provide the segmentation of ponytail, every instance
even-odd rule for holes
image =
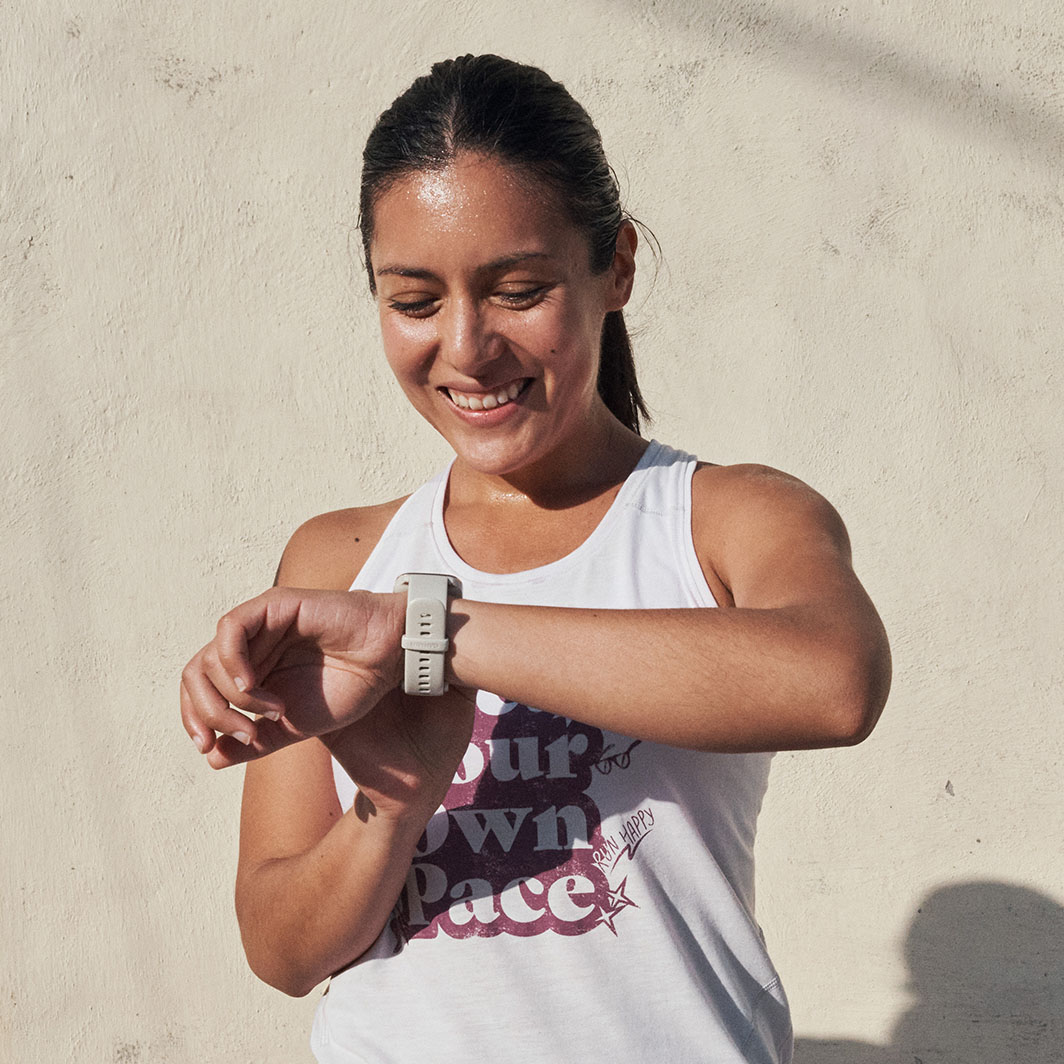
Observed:
[[[611,413],[626,427],[639,434],[642,421],[649,421],[649,415],[637,381],[632,348],[622,311],[616,310],[607,313],[603,324],[597,384],[598,393]]]

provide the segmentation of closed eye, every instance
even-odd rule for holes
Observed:
[[[429,297],[424,299],[414,300],[404,300],[392,299],[388,300],[388,307],[391,309],[410,317],[419,318],[430,316],[435,311],[436,298]]]
[[[540,285],[535,287],[511,291],[500,291],[495,294],[495,298],[505,306],[514,309],[526,309],[538,303],[546,294],[550,285]]]

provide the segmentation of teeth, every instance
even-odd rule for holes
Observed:
[[[494,393],[488,393],[480,396],[468,395],[448,388],[448,393],[452,401],[461,408],[474,411],[489,410],[502,406],[516,399],[523,389],[524,383],[515,381]]]

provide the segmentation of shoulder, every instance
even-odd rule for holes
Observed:
[[[811,523],[825,526],[827,530],[844,534],[845,530],[837,511],[823,496],[798,478],[776,469],[758,464],[714,465],[699,462],[692,481],[692,504],[705,520],[726,523],[763,520]]]
[[[848,569],[850,564],[850,545],[844,522],[830,502],[803,481],[779,470],[756,464],[721,466],[699,463],[692,480],[692,529],[696,551],[712,588],[718,582],[727,590],[726,599],[733,599],[737,583],[793,563],[796,558],[817,559],[828,567]]]
[[[292,535],[283,553],[276,579],[278,585],[309,588],[348,589],[404,500],[400,498],[382,504],[338,510],[318,515],[303,523]]]

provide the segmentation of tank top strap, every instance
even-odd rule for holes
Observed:
[[[685,591],[692,606],[716,606],[715,601],[705,579],[695,550],[692,529],[692,480],[699,461],[695,456],[653,441],[626,485],[627,491],[619,508],[619,519],[612,530],[613,548],[623,556],[637,558],[646,572],[655,571],[659,559],[663,560]]]
[[[681,518],[689,506],[690,481],[696,461],[694,456],[652,440],[644,455],[630,476],[623,491],[623,509],[636,513],[641,512],[656,515],[668,515]]]

